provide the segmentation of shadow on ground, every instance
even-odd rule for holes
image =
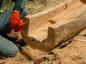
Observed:
[[[86,0],[80,0],[82,3],[86,4]]]

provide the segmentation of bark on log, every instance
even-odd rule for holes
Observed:
[[[86,18],[79,18],[75,20],[68,22],[70,21],[66,21],[64,25],[57,26],[60,24],[56,23],[54,26],[50,27],[49,27],[48,31],[48,35],[47,42],[46,41],[48,49],[52,49],[60,45],[71,38],[78,34],[79,32],[85,28],[86,28]],[[63,21],[62,21],[63,23],[65,22]]]

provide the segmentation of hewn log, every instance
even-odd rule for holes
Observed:
[[[54,32],[53,31],[54,31],[53,26],[55,26],[54,28],[55,28],[56,31],[57,29],[60,30],[60,28],[62,26],[64,27],[64,25],[68,25],[68,27],[70,27],[68,24],[71,24],[72,22],[76,22],[76,21],[78,22],[77,20],[74,20],[80,17],[81,18],[84,19],[82,15],[85,15],[85,14],[82,14],[82,12],[86,9],[82,6],[82,8],[80,7],[80,9],[79,9],[80,11],[77,12],[75,11],[77,13],[77,15],[75,15],[76,17],[68,17],[68,18],[67,17],[65,19],[62,19],[60,18],[61,20],[56,20],[56,19],[54,19],[52,21],[55,21],[56,22],[56,24],[53,24],[53,26],[51,24],[48,23],[38,29],[35,32],[29,35],[31,37],[31,39],[28,39],[26,41],[29,42],[29,45],[34,49],[36,48],[36,49],[43,50],[43,51],[48,51],[53,48],[52,45],[53,45],[55,39],[54,38],[56,38],[54,35]],[[49,26],[52,26],[52,28],[49,28],[49,30],[47,29]],[[73,29],[70,30],[76,29],[73,27]],[[68,13],[72,13],[72,11]],[[69,16],[72,16],[73,15],[74,16],[73,14]],[[77,25],[77,23],[73,25]],[[63,31],[60,31],[62,33]],[[62,37],[59,35],[59,37]],[[53,42],[53,43],[50,42]],[[56,29],[56,28],[58,28]],[[49,31],[47,32],[47,31]],[[51,34],[51,33],[53,33]],[[47,36],[47,35],[49,35]],[[57,39],[59,39],[57,38]],[[48,41],[46,42],[46,41]],[[74,12],[73,12],[74,13]],[[81,16],[81,17],[80,16]],[[58,17],[57,17],[58,18]],[[79,20],[79,19],[78,19]],[[81,29],[81,28],[80,28]],[[57,45],[57,44],[56,44]]]
[[[66,41],[70,38],[74,36],[79,32],[86,27],[86,22],[84,18],[75,20],[75,18],[73,19],[63,20],[59,22],[58,22],[52,26],[50,27],[48,26],[50,26],[47,22],[45,26],[44,23],[42,26],[44,27],[41,27],[38,29],[37,26],[38,25],[40,24],[37,23],[33,25],[36,29],[37,27],[37,29],[33,30],[36,32],[31,33],[28,37],[28,33],[27,33],[28,28],[26,28],[27,30],[26,30],[24,29],[23,33],[22,31],[24,41],[27,42],[27,45],[28,43],[31,50],[28,50],[28,52],[32,52],[27,54],[31,56],[32,56],[33,59],[37,59],[41,58],[43,56],[40,57],[41,52],[42,53],[41,51],[50,51],[52,49],[65,41]],[[41,21],[43,19],[42,17]],[[49,29],[46,28],[49,27]],[[34,23],[33,21],[32,23]],[[40,21],[41,24],[40,25],[42,24]],[[48,38],[47,35],[48,34]],[[70,14],[70,11],[69,12]],[[48,30],[48,33],[47,32]],[[44,53],[46,52],[43,52]]]

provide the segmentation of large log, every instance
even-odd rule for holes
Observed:
[[[76,18],[72,19],[68,18],[70,19],[59,21],[61,22],[58,22],[52,26],[50,27],[49,28],[50,24],[46,23],[46,25],[43,24],[43,26],[41,28],[37,29],[34,30],[36,31],[28,36],[28,30],[27,32],[28,29],[25,25],[26,28],[22,31],[22,35],[25,42],[27,42],[28,45],[29,43],[29,51],[28,49],[27,54],[31,56],[34,60],[39,59],[43,56],[39,56],[42,54],[40,53],[46,53],[43,51],[50,51],[52,49],[65,41],[66,41],[70,38],[74,36],[79,32],[86,27],[86,20],[85,22],[86,19],[84,18],[75,20],[75,19]],[[34,28],[36,26],[34,23]],[[57,21],[56,19],[55,23]],[[47,36],[48,34],[48,38]],[[70,14],[70,11],[69,12]],[[41,52],[42,51],[44,52]]]
[[[48,51],[52,48],[53,43],[51,44],[51,42],[54,42],[54,40],[53,37],[55,37],[54,34],[50,34],[50,33],[53,33],[53,30],[51,28],[49,28],[49,31],[48,28],[50,26],[54,25],[57,29],[60,29],[60,26],[63,26],[70,23],[75,21],[75,20],[76,19],[83,15],[82,13],[85,10],[85,6],[82,5],[81,3],[78,3],[79,5],[77,5],[77,7],[74,7],[74,11],[71,11],[73,8],[72,9],[70,8],[71,10],[68,10],[69,11],[69,14],[68,15],[64,15],[68,13],[67,11],[66,12],[64,11],[64,14],[63,13],[61,14],[62,17],[58,19],[59,15],[55,17],[55,19],[52,19],[53,22],[56,22],[56,24],[50,24],[50,23],[47,23],[38,29],[35,30],[33,33],[29,34],[30,37],[31,37],[31,39],[27,39],[26,41],[29,42],[29,44],[33,49],[39,49],[39,50]],[[82,6],[80,6],[81,4]],[[75,15],[74,13],[76,13]],[[66,18],[65,16],[67,16]],[[77,8],[75,9],[75,8]],[[78,8],[80,8],[78,9]],[[78,11],[76,12],[76,11]],[[60,35],[59,36],[60,37]],[[77,10],[76,10],[77,9]],[[73,14],[72,14],[73,13]],[[82,15],[81,15],[82,14]],[[84,14],[85,15],[85,14]],[[69,26],[68,26],[69,27]],[[72,30],[72,29],[71,30]],[[61,31],[60,32],[61,32]],[[48,36],[47,36],[48,35]],[[51,37],[52,36],[52,37]],[[47,41],[47,42],[46,42]]]

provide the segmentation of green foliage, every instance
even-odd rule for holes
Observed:
[[[12,7],[13,7],[14,3],[10,0],[4,0],[1,6],[1,10],[5,11]]]

